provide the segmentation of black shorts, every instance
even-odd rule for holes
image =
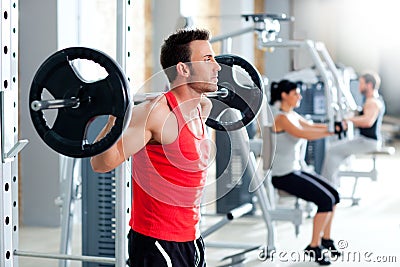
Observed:
[[[201,237],[197,240],[186,242],[178,242],[161,240],[146,236],[134,231],[131,229],[128,236],[129,240],[128,246],[129,254],[129,266],[132,267],[206,267],[205,258],[205,249],[203,240]]]

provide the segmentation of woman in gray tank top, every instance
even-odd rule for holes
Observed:
[[[283,80],[278,83],[273,82],[271,85],[271,99],[270,103],[273,107],[274,119],[274,128],[273,132],[276,137],[276,150],[273,164],[272,165],[272,184],[278,189],[283,190],[302,199],[315,203],[318,208],[316,215],[314,216],[312,238],[310,244],[306,247],[305,252],[321,265],[329,265],[330,261],[322,251],[325,248],[329,250],[332,255],[337,256],[342,255],[336,248],[331,237],[331,228],[335,207],[340,200],[338,192],[332,186],[327,183],[326,179],[316,174],[303,171],[301,168],[301,146],[308,140],[314,140],[326,137],[332,135],[328,130],[327,126],[323,124],[314,124],[309,122],[299,115],[294,109],[299,106],[301,98],[300,90],[295,83],[285,80]]]

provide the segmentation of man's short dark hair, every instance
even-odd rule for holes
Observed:
[[[176,79],[177,74],[175,66],[180,62],[190,62],[191,56],[191,51],[189,46],[190,42],[197,40],[209,40],[210,36],[210,31],[203,29],[181,29],[176,32],[165,39],[163,44],[161,48],[160,61],[161,65],[169,80],[171,82]]]
[[[366,83],[372,83],[373,87],[375,90],[379,89],[380,85],[380,78],[378,74],[374,73],[370,72],[372,73],[365,73],[361,75],[361,79],[362,77]]]

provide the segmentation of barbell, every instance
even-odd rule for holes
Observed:
[[[71,97],[70,99],[46,100],[36,100],[31,103],[31,110],[38,111],[48,109],[72,108],[78,108],[81,100],[75,97]],[[133,96],[133,102],[138,104],[147,101],[152,100],[156,98],[162,94],[160,93],[147,93],[143,94],[137,94]],[[230,94],[226,88],[222,88],[219,90],[214,92],[204,93],[209,98],[215,97],[219,97],[224,98]]]
[[[39,136],[50,148],[63,155],[80,158],[93,156],[102,153],[112,146],[121,136],[125,125],[132,115],[130,105],[128,81],[118,63],[102,51],[83,47],[72,47],[55,52],[42,63],[35,74],[31,86],[29,96],[30,113],[33,124]],[[213,105],[210,115],[206,121],[208,126],[221,131],[233,131],[245,126],[254,120],[261,108],[263,97],[263,82],[261,76],[254,66],[244,59],[236,55],[219,55],[214,57],[221,67],[218,77],[218,91],[207,94]],[[89,126],[95,118],[102,115],[111,115],[116,117],[115,124],[106,136],[96,142],[90,143],[87,138],[87,133]],[[83,78],[72,62],[78,59],[89,60],[101,66],[108,73],[105,78],[94,81],[88,81]],[[220,121],[221,114],[228,108],[233,108],[239,110],[242,116],[239,121]],[[150,94],[134,94],[132,101],[136,104],[153,99],[162,93],[154,93]],[[56,109],[57,113],[52,126],[48,124],[45,111],[49,109]],[[245,79],[245,83],[238,81]]]

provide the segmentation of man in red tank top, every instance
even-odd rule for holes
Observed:
[[[205,266],[204,253],[204,244],[199,232],[200,202],[206,178],[211,146],[206,132],[204,123],[211,110],[211,102],[203,93],[217,91],[218,72],[222,69],[215,60],[213,50],[209,42],[210,35],[207,30],[179,30],[167,38],[161,48],[160,62],[170,83],[170,90],[157,98],[133,107],[131,120],[119,141],[107,151],[91,158],[92,169],[97,172],[107,172],[115,168],[132,155],[132,179],[133,195],[130,224],[131,228],[129,235],[129,266],[141,267],[184,266]],[[112,127],[115,119],[112,116],[98,137],[100,140]]]

